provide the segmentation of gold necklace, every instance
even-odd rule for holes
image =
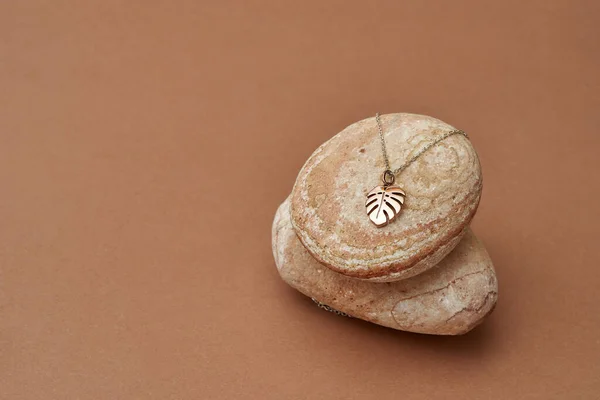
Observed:
[[[381,146],[386,168],[382,176],[383,185],[376,186],[367,195],[365,206],[367,215],[372,222],[379,228],[386,226],[398,216],[405,201],[406,194],[402,188],[398,186],[393,186],[395,181],[396,175],[403,171],[415,161],[424,153],[447,138],[456,134],[460,134],[468,138],[467,134],[460,130],[453,130],[443,134],[417,152],[415,155],[398,168],[394,170],[391,169],[384,136],[382,123],[379,113],[376,113],[375,119],[377,123]]]

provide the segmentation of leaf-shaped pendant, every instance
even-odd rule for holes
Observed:
[[[382,227],[392,222],[399,213],[403,205],[406,194],[400,187],[394,186],[377,186],[368,193],[365,205],[367,214],[372,222],[378,227]]]

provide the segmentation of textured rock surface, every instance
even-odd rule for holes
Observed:
[[[394,222],[384,228],[375,228],[365,213],[365,195],[380,182],[382,172],[385,168],[374,118],[370,118],[351,125],[317,149],[302,168],[292,191],[292,222],[300,239],[313,256],[332,269],[345,275],[379,282],[394,281],[416,275],[436,265],[459,242],[478,206],[482,187],[482,177],[477,155],[467,138],[461,135],[451,136],[425,153],[397,177],[396,184],[404,189],[407,194],[401,213]],[[455,128],[432,117],[410,114],[390,114],[382,117],[391,166],[397,168],[437,136]]]
[[[377,283],[351,278],[330,270],[315,260],[298,239],[290,222],[288,198],[278,209],[273,225],[272,245],[277,268],[284,281],[302,293],[334,308],[361,319],[396,329],[420,333],[450,335],[466,333],[481,322],[494,308],[497,297],[497,282],[492,263],[484,247],[468,228],[464,237],[456,247],[440,264],[426,272],[410,279],[388,283]]]

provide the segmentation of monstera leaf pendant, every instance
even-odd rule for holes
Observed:
[[[390,171],[386,171],[383,178],[384,184],[373,188],[367,195],[365,206],[368,217],[377,227],[384,227],[394,220],[400,212],[403,205],[406,194],[399,186],[392,186],[394,180],[394,176]]]

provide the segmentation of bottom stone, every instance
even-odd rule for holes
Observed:
[[[457,247],[435,267],[417,276],[396,282],[376,283],[354,279],[328,269],[313,258],[297,237],[289,219],[289,198],[278,208],[273,225],[272,244],[276,265],[283,280],[297,290],[321,303],[354,317],[395,329],[419,333],[445,335],[456,335],[466,333],[482,322],[485,317],[492,312],[497,300],[497,281],[491,260],[482,244],[469,229]]]

